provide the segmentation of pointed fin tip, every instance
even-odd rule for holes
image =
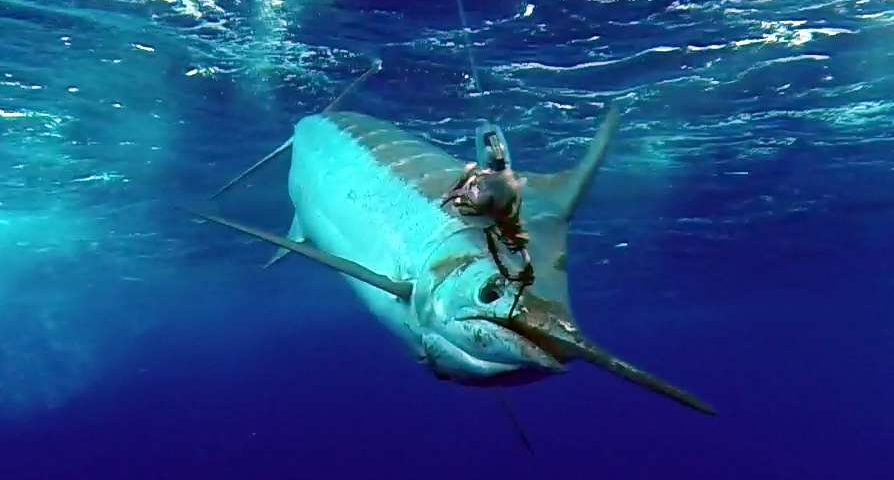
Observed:
[[[412,295],[413,285],[407,282],[396,282],[385,276],[378,274],[355,262],[322,251],[310,246],[295,242],[287,238],[282,237],[212,214],[201,211],[193,208],[181,207],[191,214],[204,219],[242,232],[304,256],[352,277],[392,294],[404,301],[408,301]]]
[[[577,165],[569,169],[549,174],[526,172],[521,173],[522,177],[526,179],[528,188],[537,191],[554,205],[552,212],[566,221],[570,220],[582,201],[595,175],[604,163],[608,150],[610,142],[619,126],[620,113],[619,109],[615,104],[611,104],[596,135],[590,140],[587,150]]]
[[[374,58],[371,63],[371,65],[361,76],[356,79],[337,97],[323,110],[324,113],[336,110],[342,101],[344,99],[354,90],[371,76],[382,70],[382,60],[378,58]]]
[[[249,167],[216,191],[209,199],[215,199],[229,190],[245,178],[252,174],[288,148],[292,146],[292,136],[286,142],[254,164]],[[324,109],[324,113],[330,111],[336,108],[345,97],[359,85],[363,83],[369,76],[381,71],[383,63],[380,58],[374,58],[370,67],[360,77],[356,79],[335,99]]]
[[[290,250],[280,247],[274,254],[261,268],[266,270],[267,269],[278,263],[290,252]],[[302,242],[295,242],[298,243],[304,243]]]
[[[241,172],[241,173],[217,190],[209,199],[215,199],[229,190],[244,179],[258,170],[270,161],[292,146],[293,137],[289,137],[285,142],[272,152],[267,155],[257,162]]]
[[[620,113],[616,104],[612,103],[609,107],[608,112],[597,133],[592,139],[584,156],[576,167],[561,174],[567,196],[562,206],[562,214],[566,219],[571,217],[579,205],[591,182],[596,172],[600,169],[604,162],[610,142],[617,130],[619,123]]]

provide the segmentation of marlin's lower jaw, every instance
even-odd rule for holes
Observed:
[[[523,369],[532,369],[547,373],[559,373],[565,371],[565,367],[555,358],[530,339],[508,326],[504,319],[494,318],[478,315],[456,317],[442,333],[446,340],[470,357],[480,362],[499,365],[499,368],[489,369],[484,376],[488,376]]]
[[[422,336],[422,345],[424,352],[424,360],[438,378],[469,386],[505,386],[516,385],[534,382],[555,373],[544,368],[529,364],[499,362],[475,357],[466,351],[437,333],[427,333]]]

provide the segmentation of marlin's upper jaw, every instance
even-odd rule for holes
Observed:
[[[426,332],[422,339],[426,362],[437,376],[468,385],[488,385],[503,384],[505,378],[513,378],[512,383],[517,383],[519,374],[531,381],[549,374],[565,371],[564,367],[553,357],[519,334],[492,321],[479,318],[463,318],[458,317],[444,323],[451,328]]]
[[[478,344],[485,344],[489,342],[498,342],[501,348],[515,358],[503,358],[504,361],[512,361],[520,367],[530,367],[555,373],[566,371],[563,365],[534,341],[528,338],[521,333],[511,328],[512,323],[508,318],[477,314],[461,315],[454,318],[454,323],[464,330],[472,332],[473,338]]]

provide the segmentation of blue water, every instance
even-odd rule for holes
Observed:
[[[484,94],[473,88],[454,1],[0,0],[0,479],[235,478],[523,478],[888,479],[894,469],[894,414],[892,298],[894,291],[894,132],[894,11],[888,1],[666,1],[466,2]],[[607,163],[572,226],[570,268],[574,311],[584,331],[619,355],[696,393],[717,407],[718,417],[701,416],[586,365],[574,365],[568,374],[504,392],[536,450],[528,455],[492,392],[438,382],[363,307],[336,274],[298,258],[262,272],[270,248],[231,232],[195,222],[175,207],[204,199],[231,176],[284,141],[297,119],[320,110],[367,67],[372,56],[384,59],[384,69],[347,100],[345,107],[390,120],[460,156],[472,156],[472,131],[480,118],[493,118],[506,129],[518,169],[551,172],[575,163],[612,100],[622,107],[622,124]],[[225,208],[268,228],[286,229],[282,167],[275,167],[229,199]]]

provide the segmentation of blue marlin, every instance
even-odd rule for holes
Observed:
[[[564,371],[568,362],[581,359],[703,413],[714,414],[713,408],[690,394],[622,360],[586,338],[575,321],[570,306],[566,266],[568,225],[605,157],[609,143],[618,123],[618,111],[612,107],[578,166],[555,174],[518,173],[526,181],[521,219],[530,236],[529,250],[537,278],[520,296],[519,286],[504,281],[488,250],[480,219],[459,215],[442,206],[442,197],[461,175],[465,164],[436,146],[389,123],[364,114],[327,108],[324,112],[302,118],[295,126],[292,136],[270,154],[220,190],[219,194],[279,154],[292,151],[287,187],[295,211],[287,235],[281,236],[210,213],[195,211],[196,215],[258,238],[279,247],[269,265],[294,252],[328,266],[343,274],[361,301],[390,330],[405,341],[412,351],[438,378],[469,385],[487,386],[527,384]]]

